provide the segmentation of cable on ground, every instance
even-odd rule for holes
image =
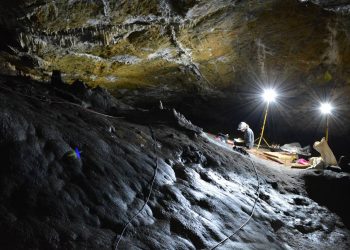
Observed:
[[[253,166],[256,176],[258,184],[256,190],[257,196],[255,200],[254,204],[252,208],[252,211],[248,219],[238,228],[230,235],[218,243],[218,244],[211,248],[209,249],[211,250],[215,249],[224,243],[240,231],[243,227],[247,225],[252,218],[259,198],[260,192],[260,185],[259,176],[257,172],[256,167],[253,161],[250,157],[251,156],[246,156],[241,153],[237,152],[250,160],[252,166]]]
[[[146,200],[142,207],[139,210],[125,225],[120,235],[118,240],[116,241],[114,249],[118,249],[119,244],[127,228],[136,217],[141,213],[148,203],[153,189],[153,187],[157,173],[158,167],[157,145],[157,141],[155,137],[154,132],[151,126],[149,126],[150,131],[152,139],[153,139],[153,149],[155,157],[155,166],[154,175],[151,182],[150,186],[150,190]]]

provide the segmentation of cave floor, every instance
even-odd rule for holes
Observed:
[[[343,214],[346,207],[335,193],[340,193],[337,184],[342,183],[341,188],[347,188],[350,182],[348,174],[309,170],[294,170],[254,157],[250,159],[229,149],[224,149],[201,136],[193,127],[185,125],[169,110],[160,111],[138,110],[122,103],[100,88],[90,89],[79,85],[57,88],[20,78],[0,78],[0,236],[0,249],[112,249],[124,226],[145,203],[146,198],[150,193],[150,199],[140,214],[131,222],[121,240],[118,249],[210,249],[242,225],[249,217],[256,198],[257,204],[252,220],[234,236],[218,249],[350,249],[349,219]],[[333,184],[319,194],[317,189],[329,183]],[[334,205],[342,210],[332,208],[330,201]],[[149,189],[154,178],[153,190]],[[81,155],[74,154],[76,148]],[[258,198],[257,193],[258,184],[260,189]],[[254,167],[258,175],[257,181]]]

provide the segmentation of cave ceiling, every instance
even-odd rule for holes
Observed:
[[[117,1],[99,0],[80,1],[76,0],[13,0],[0,2],[0,19],[2,38],[0,45],[0,66],[2,74],[24,74],[40,80],[48,80],[53,69],[60,70],[65,81],[70,82],[77,78],[93,85],[100,85],[110,89],[155,86],[174,88],[189,88],[196,86],[207,88],[225,88],[235,85],[243,84],[247,76],[263,81],[270,79],[288,79],[295,84],[325,86],[335,84],[342,86],[350,86],[350,24],[349,11],[350,1],[343,1],[249,0],[244,1],[232,0],[121,0]]]

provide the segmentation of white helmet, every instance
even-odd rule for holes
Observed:
[[[244,131],[250,126],[246,123],[244,122],[240,122],[242,123],[239,123],[238,128],[238,130],[243,131]]]

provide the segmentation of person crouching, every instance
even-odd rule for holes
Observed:
[[[252,130],[247,123],[243,122],[240,122],[238,126],[238,130],[244,132],[244,144],[246,148],[251,149],[253,148],[254,144],[254,134]]]

